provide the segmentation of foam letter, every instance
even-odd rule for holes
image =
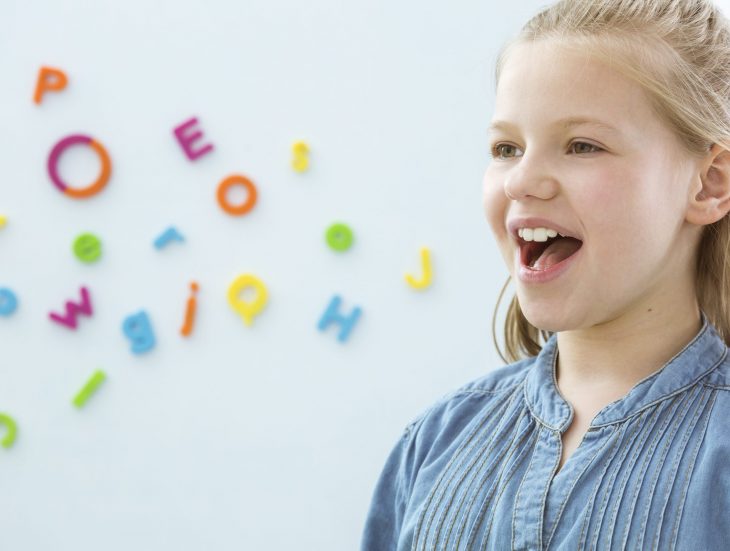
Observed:
[[[66,302],[66,314],[62,315],[51,312],[49,314],[50,319],[68,327],[71,329],[76,329],[77,324],[76,320],[77,314],[84,314],[88,316],[92,316],[92,306],[88,290],[84,287],[80,288],[81,298],[81,302],[80,304],[69,301]]]
[[[3,439],[0,443],[4,448],[10,448],[13,444],[16,438],[17,430],[17,426],[15,421],[12,417],[5,413],[0,413],[0,425],[4,425],[7,429],[7,433]]]
[[[341,325],[341,329],[337,339],[344,343],[359,317],[362,311],[360,307],[355,307],[348,317],[341,315],[338,311],[341,301],[339,296],[335,295],[332,299],[327,309],[320,320],[318,326],[319,331],[323,331],[332,323],[337,323]]]
[[[200,139],[202,136],[202,132],[198,131],[194,131],[191,133],[186,132],[188,129],[197,124],[198,120],[197,118],[193,117],[174,129],[174,133],[189,160],[193,161],[212,150],[213,146],[208,144],[196,150],[193,149],[193,143]]]
[[[145,311],[140,311],[135,314],[128,316],[123,322],[122,328],[124,333],[131,341],[131,351],[136,354],[140,354],[150,350],[155,346],[155,338],[149,318]]]
[[[238,277],[230,286],[228,292],[228,301],[231,306],[243,319],[245,324],[248,326],[252,325],[254,316],[258,315],[263,309],[267,301],[268,294],[266,287],[261,280],[251,274],[245,274]],[[239,296],[246,287],[253,287],[256,291],[256,297],[253,302],[249,302],[245,301]]]
[[[196,294],[199,288],[197,282],[192,282],[190,287],[191,289],[191,295],[188,299],[186,308],[184,324],[180,331],[183,336],[188,336],[191,334],[195,318],[196,304]]]
[[[424,247],[420,249],[421,255],[421,262],[423,271],[423,275],[421,279],[417,281],[411,274],[406,274],[405,278],[407,283],[413,288],[418,290],[422,290],[426,288],[431,284],[432,276],[432,272],[430,258],[430,252],[428,248]]]
[[[42,101],[42,98],[46,91],[51,91],[58,92],[62,90],[66,87],[68,80],[65,74],[62,70],[49,67],[41,67],[39,72],[34,95],[34,102],[39,105]]]
[[[17,307],[17,300],[16,296],[10,289],[4,288],[0,288],[0,316],[9,316],[14,313]]]
[[[54,146],[49,156],[47,163],[47,168],[51,179],[53,183],[60,191],[69,196],[76,199],[88,198],[100,192],[106,185],[110,177],[111,169],[111,161],[108,153],[101,143],[86,135],[72,135],[63,139]],[[59,175],[57,167],[60,156],[68,147],[77,144],[87,145],[96,152],[100,159],[101,163],[101,171],[96,181],[85,188],[72,188],[63,181]]]
[[[169,227],[159,236],[155,239],[154,243],[154,247],[159,250],[166,246],[170,241],[175,240],[180,242],[184,242],[184,237],[179,233],[175,227]]]
[[[251,180],[243,175],[234,174],[225,178],[219,185],[217,192],[217,200],[220,207],[229,214],[236,216],[242,215],[248,213],[253,207],[257,200],[257,188]],[[227,195],[229,189],[235,185],[242,185],[247,191],[248,195],[246,201],[240,205],[236,206],[232,205],[228,202]]]

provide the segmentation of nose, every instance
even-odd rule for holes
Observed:
[[[529,157],[526,152],[508,172],[504,180],[504,190],[507,197],[512,200],[517,200],[529,197],[535,197],[543,199],[550,199],[557,191],[559,184],[548,162],[543,158],[539,158],[534,155]]]

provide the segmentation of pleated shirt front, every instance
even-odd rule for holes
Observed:
[[[581,443],[556,475],[561,453],[561,436],[572,420],[573,410],[558,391],[555,375],[557,336],[553,334],[537,356],[504,366],[443,397],[409,423],[387,459],[374,491],[362,537],[362,551],[522,550],[645,549],[705,551],[730,549],[730,360],[727,346],[702,312],[702,329],[680,352],[658,370],[635,385],[624,397],[607,405],[594,418]]]

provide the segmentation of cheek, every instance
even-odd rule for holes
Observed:
[[[494,174],[487,170],[483,179],[482,186],[482,203],[485,215],[496,238],[500,241],[507,238],[505,223],[506,216],[509,200],[505,194],[501,183]]]
[[[513,254],[512,243],[505,227],[507,214],[510,202],[504,191],[502,180],[494,174],[487,171],[483,180],[482,201],[484,212],[497,246],[503,259],[510,270],[513,265]]]
[[[601,271],[609,272],[624,276],[647,262],[652,263],[661,252],[657,241],[658,227],[662,221],[656,216],[660,205],[655,194],[647,189],[647,182],[628,172],[623,172],[609,177],[595,180],[580,193],[575,195],[575,210],[584,214],[584,221],[590,244],[587,251]]]
[[[641,194],[642,184],[631,171],[614,166],[608,166],[599,171],[576,175],[573,181],[578,183],[570,186],[570,192],[572,207],[582,220],[590,237],[598,238],[614,234],[623,236],[628,229],[637,225],[637,212],[646,211],[645,199]]]

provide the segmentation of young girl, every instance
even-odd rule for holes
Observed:
[[[730,24],[709,0],[561,0],[535,16],[497,58],[497,91],[491,134],[492,159],[484,178],[484,207],[516,289],[504,330],[509,363],[443,397],[408,424],[385,464],[374,492],[362,539],[363,551],[488,549],[493,550],[595,549],[730,550],[730,216]]]

